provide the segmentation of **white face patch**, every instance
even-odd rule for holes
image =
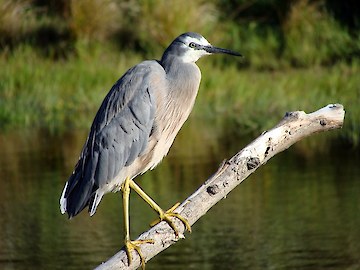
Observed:
[[[205,50],[193,48],[192,48],[188,45],[193,42],[200,45],[207,46],[211,46],[211,44],[203,37],[202,37],[199,39],[191,37],[186,37],[184,40],[184,44],[181,46],[184,46],[186,50],[185,54],[183,55],[181,59],[186,63],[192,63],[196,62],[199,58],[205,55],[209,55],[211,53],[206,52]]]

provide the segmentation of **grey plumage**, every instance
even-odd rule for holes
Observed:
[[[114,179],[122,168],[131,164],[135,158],[144,153],[153,127],[155,108],[155,103],[153,89],[150,82],[148,73],[151,72],[152,64],[147,62],[143,62],[129,70],[112,88],[104,100],[93,122],[89,135],[74,171],[67,183],[69,183],[64,196],[67,200],[67,211],[70,217],[74,216],[78,213],[91,202],[93,201],[97,189],[102,187]]]
[[[108,192],[120,190],[122,184],[127,176],[131,179],[144,172],[155,167],[167,153],[181,127],[188,117],[194,104],[201,78],[200,70],[195,63],[201,56],[213,53],[226,53],[234,55],[240,55],[231,51],[211,46],[201,35],[194,33],[185,33],[176,38],[165,51],[160,61],[145,61],[128,70],[113,86],[102,103],[91,126],[90,132],[74,171],[65,186],[60,201],[62,213],[68,212],[69,217],[75,216],[87,206],[91,215],[93,215],[103,195]]]

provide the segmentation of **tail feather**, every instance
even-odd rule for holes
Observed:
[[[99,190],[97,190],[94,195],[92,199],[89,204],[89,212],[90,216],[93,216],[95,214],[97,207],[99,204],[104,194],[104,192]]]
[[[83,173],[82,166],[76,166],[74,173],[70,177],[65,186],[60,199],[60,209],[62,214],[67,213],[70,219],[80,213],[85,207],[89,205],[89,211],[92,216],[95,213],[97,205],[99,204],[102,197],[103,193],[99,196],[98,188],[95,184],[94,178],[94,174],[91,166],[87,166],[84,168],[85,173]]]
[[[60,200],[60,210],[62,214],[65,214],[67,210],[67,199],[65,197],[66,189],[67,191],[68,182],[66,182],[65,186],[62,193]]]

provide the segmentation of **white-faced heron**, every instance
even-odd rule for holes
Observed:
[[[183,124],[187,119],[193,107],[201,79],[201,73],[195,62],[202,56],[217,53],[223,53],[237,56],[241,54],[225,49],[214,47],[200,34],[189,32],[178,36],[165,51],[160,61],[155,60],[145,61],[129,69],[114,85],[106,96],[99,109],[92,124],[89,135],[86,141],[74,170],[64,187],[60,200],[60,208],[62,213],[68,213],[69,218],[74,217],[88,205],[90,215],[94,214],[104,194],[122,190],[125,228],[125,246],[130,264],[132,259],[131,251],[136,250],[141,257],[142,267],[145,263],[138,245],[145,243],[153,243],[151,239],[143,241],[131,241],[129,233],[129,194],[131,188],[141,196],[153,209],[159,213],[159,221],[164,220],[171,226],[177,235],[178,231],[171,220],[171,217],[179,218],[190,232],[188,221],[174,211],[178,203],[168,211],[163,211],[132,179],[138,175],[154,168],[168,152],[176,136]]]

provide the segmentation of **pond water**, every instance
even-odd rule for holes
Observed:
[[[147,269],[329,269],[360,269],[360,159],[358,151],[338,148],[310,155],[293,147],[274,158],[233,191],[194,225],[192,234],[187,234],[186,238],[148,262]],[[40,130],[28,133],[12,132],[0,135],[0,269],[91,269],[114,254],[123,244],[122,204],[120,194],[110,194],[105,196],[95,216],[89,217],[86,211],[71,220],[60,214],[58,201],[64,184],[72,170],[88,131],[73,131],[56,137]],[[137,178],[137,182],[164,208],[168,208],[176,202],[185,199],[213,173],[224,158],[229,158],[251,140],[242,141],[217,132],[207,130],[198,123],[185,125],[166,159],[153,171]],[[157,216],[133,193],[131,199],[131,234],[133,238],[148,229],[148,225]]]

